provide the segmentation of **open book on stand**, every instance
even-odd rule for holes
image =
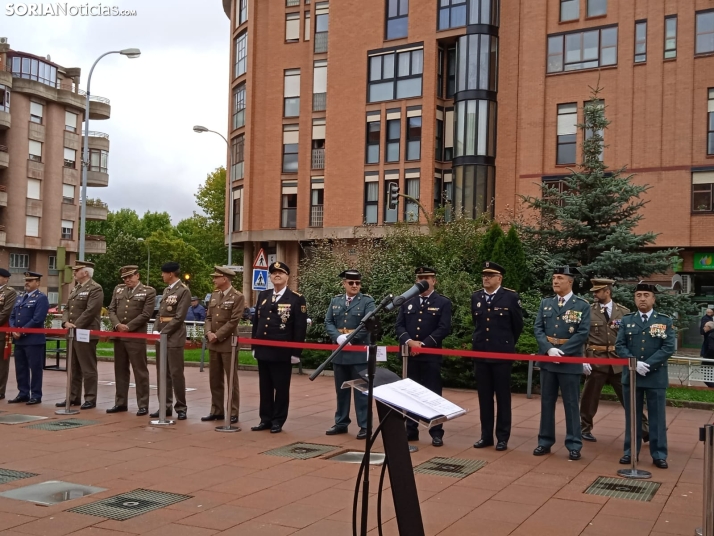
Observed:
[[[374,392],[374,398],[384,403],[416,416],[421,420],[428,422],[438,420],[442,422],[455,418],[466,413],[466,410],[449,401],[410,379],[404,379],[394,382],[375,387]]]

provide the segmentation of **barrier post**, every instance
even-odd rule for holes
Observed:
[[[534,362],[532,359],[528,361],[528,365],[527,388],[527,399],[532,399],[532,390],[533,376],[534,366]]]
[[[714,536],[714,431],[714,425],[708,424],[700,429],[700,440],[704,442],[704,465],[703,488],[703,526],[695,531],[695,536]]]
[[[80,413],[80,410],[71,410],[71,394],[72,372],[73,346],[73,342],[75,334],[75,328],[71,328],[67,330],[67,344],[66,363],[67,379],[66,392],[65,409],[55,410],[55,414],[60,415],[75,415]]]
[[[205,336],[202,340],[201,354],[200,357],[200,372],[203,372],[204,368],[204,363],[206,347],[206,341]]]
[[[231,364],[228,385],[227,408],[225,412],[225,417],[227,421],[225,426],[220,426],[215,428],[215,431],[220,432],[236,432],[241,431],[241,427],[233,427],[231,423],[232,413],[232,409],[234,380],[238,342],[238,337],[234,335],[231,338]]]
[[[168,334],[160,334],[159,349],[159,366],[160,372],[157,376],[158,385],[159,407],[159,419],[150,421],[151,425],[160,426],[176,424],[173,420],[167,420],[166,417],[167,410],[166,405],[166,397],[167,379],[169,374],[167,360],[167,354]]]
[[[632,356],[629,360],[630,397],[629,395],[630,433],[631,468],[618,470],[617,474],[622,477],[634,479],[648,479],[652,477],[651,473],[645,470],[637,469],[637,463],[639,443],[637,439],[637,435],[638,429],[636,415],[636,377],[637,358]]]
[[[409,348],[407,344],[402,344],[404,345],[400,345],[401,354],[403,367],[402,368],[402,378],[405,379],[408,377],[408,366],[409,352]],[[419,451],[418,446],[409,444],[409,452],[412,453]]]

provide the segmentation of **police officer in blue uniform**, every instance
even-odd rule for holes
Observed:
[[[501,286],[505,269],[497,263],[485,261],[482,268],[483,289],[472,294],[471,301],[471,308],[474,325],[472,347],[474,351],[509,353],[515,353],[515,346],[523,328],[523,314],[518,293]],[[481,438],[474,444],[474,448],[482,448],[494,445],[494,394],[498,407],[498,412],[495,424],[496,450],[506,451],[511,429],[511,378],[512,360],[478,358],[473,360],[478,390],[481,427]]]
[[[535,322],[534,330],[540,353],[553,357],[582,357],[590,329],[590,304],[585,300],[574,295],[572,291],[575,273],[569,266],[556,267],[552,279],[552,283],[555,296],[542,299]],[[568,363],[546,362],[540,363],[541,405],[541,415],[538,445],[533,452],[536,457],[550,453],[555,440],[555,411],[559,387],[562,396],[566,419],[566,432],[565,445],[569,452],[569,460],[577,460],[581,458],[582,439],[579,412],[580,378],[586,368],[584,363]]]
[[[332,361],[337,399],[337,410],[335,414],[335,423],[325,434],[332,435],[347,433],[350,422],[350,391],[354,391],[355,411],[360,429],[356,438],[365,440],[367,432],[367,396],[354,389],[342,389],[342,384],[347,381],[360,379],[359,372],[366,368],[367,356],[365,352],[357,352],[341,351]],[[361,293],[361,273],[356,270],[345,270],[339,275],[346,292],[332,298],[326,314],[325,328],[334,343],[341,344],[359,325],[364,315],[374,310],[376,306],[373,297]],[[368,345],[370,341],[369,330],[363,330],[350,343],[357,345]]]
[[[451,332],[451,317],[452,305],[449,299],[437,293],[434,289],[436,282],[436,269],[424,266],[415,269],[416,281],[427,281],[429,285],[428,289],[420,295],[404,302],[399,309],[396,324],[396,334],[400,345],[409,346],[410,354],[408,360],[407,377],[440,395],[442,394],[441,364],[443,356],[430,354],[419,354],[419,348],[442,348],[442,342]],[[443,425],[438,425],[429,429],[433,447],[443,447]],[[419,437],[418,424],[411,419],[407,419],[407,437],[409,441],[417,441]]]
[[[41,404],[42,396],[43,366],[46,349],[46,339],[44,334],[30,334],[13,332],[12,336],[15,342],[15,360],[16,376],[19,393],[17,397],[8,403],[16,403],[24,402],[28,405]],[[49,308],[48,297],[39,290],[42,275],[35,272],[25,272],[25,294],[17,298],[10,319],[10,326],[20,328],[43,328]]]
[[[665,407],[666,390],[669,383],[667,362],[675,350],[675,333],[670,317],[654,310],[657,290],[653,284],[639,283],[635,289],[634,300],[638,310],[623,317],[616,341],[616,353],[622,358],[637,357],[636,380],[636,427],[637,431],[636,444],[638,456],[641,446],[643,405],[646,398],[648,411],[650,447],[650,452],[655,466],[664,469],[668,467],[667,460],[668,450],[667,445]],[[622,381],[626,420],[624,455],[620,460],[621,464],[631,464],[630,409],[630,386],[629,367],[623,367]]]

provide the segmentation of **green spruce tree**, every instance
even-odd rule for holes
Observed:
[[[528,279],[528,270],[524,248],[516,230],[515,226],[511,226],[507,234],[498,239],[491,256],[491,260],[503,266],[506,271],[503,281],[503,286],[520,292],[524,290]]]
[[[478,262],[479,264],[486,261],[496,261],[492,258],[497,242],[505,236],[501,226],[494,219],[485,234],[478,250]]]

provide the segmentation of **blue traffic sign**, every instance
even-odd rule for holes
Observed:
[[[268,270],[264,269],[254,269],[253,272],[252,285],[252,289],[258,291],[263,291],[267,289],[268,280]]]

